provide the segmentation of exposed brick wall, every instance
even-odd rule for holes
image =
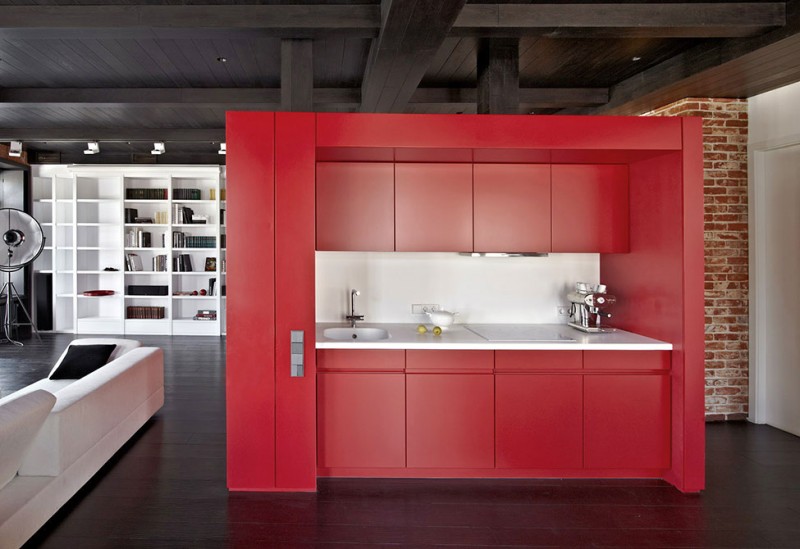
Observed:
[[[711,421],[745,419],[748,411],[748,303],[749,275],[748,271],[747,166],[748,104],[746,100],[709,98],[686,98],[647,114],[653,116],[703,116],[704,150],[704,185],[705,211],[704,226],[705,268],[705,387],[706,420]]]

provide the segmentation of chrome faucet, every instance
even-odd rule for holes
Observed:
[[[350,314],[345,317],[347,321],[351,322],[351,327],[354,328],[356,327],[356,321],[364,321],[364,315],[355,315],[355,297],[361,294],[357,289],[351,289],[351,301]]]

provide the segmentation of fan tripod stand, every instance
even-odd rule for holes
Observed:
[[[41,338],[37,328],[18,293],[11,279],[11,275],[13,271],[8,271],[8,275],[7,280],[0,291],[0,297],[5,296],[5,309],[3,317],[3,335],[8,342],[18,346],[22,346],[24,344],[11,338],[11,330],[13,326],[21,326],[30,325],[37,338],[41,341]],[[20,323],[16,322],[12,322],[12,306],[15,301],[20,307],[28,321]]]

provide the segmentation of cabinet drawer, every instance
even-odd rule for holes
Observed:
[[[406,369],[410,372],[435,372],[439,371],[491,373],[494,365],[494,351],[463,350],[406,350]]]
[[[495,368],[497,372],[506,371],[515,372],[541,370],[548,370],[581,369],[583,362],[581,351],[495,351]]]
[[[671,355],[670,351],[584,351],[584,365],[586,369],[598,370],[602,369],[609,370],[670,370]]]
[[[366,349],[354,350],[326,349],[320,349],[316,351],[318,371],[384,371],[403,372],[405,363],[404,350],[370,350]]]

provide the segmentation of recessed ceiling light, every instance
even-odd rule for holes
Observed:
[[[216,58],[216,61],[221,63],[225,63],[227,62],[227,58],[223,56],[220,56]]]
[[[635,62],[640,61],[642,58],[639,56],[634,56],[633,58],[632,56],[632,61]]]
[[[9,149],[9,156],[16,157],[20,157],[22,153],[22,141],[11,141]]]
[[[160,155],[165,153],[165,143],[163,142],[155,142],[154,144],[154,148],[151,152],[151,154],[156,155]]]
[[[221,144],[220,142],[220,147],[218,153],[218,154],[222,155],[226,155],[226,144],[227,143],[223,142]]]
[[[97,154],[100,152],[99,143],[95,141],[91,141],[87,143],[87,147],[88,148],[83,151],[85,155],[92,155]]]

